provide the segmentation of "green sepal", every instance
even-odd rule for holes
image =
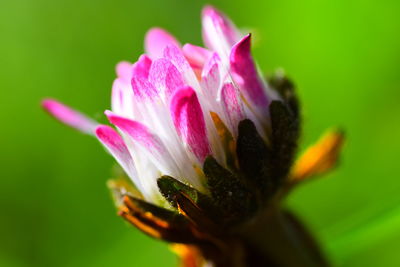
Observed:
[[[143,211],[152,213],[152,214],[161,219],[175,224],[181,224],[185,223],[186,219],[181,215],[176,212],[176,210],[169,210],[164,208],[145,201],[132,196],[129,196],[130,200],[138,207]]]
[[[298,98],[295,91],[295,87],[293,83],[286,77],[282,71],[277,71],[269,80],[269,85],[276,90],[287,104],[294,116],[298,118],[300,117],[300,106]]]
[[[176,208],[177,206],[176,200],[176,196],[179,192],[183,192],[188,196],[196,203],[198,202],[199,197],[201,194],[199,191],[194,188],[179,181],[172,177],[168,176],[164,175],[166,176],[163,176],[157,180],[157,184],[161,193],[166,200],[174,207]]]
[[[216,209],[212,199],[207,195],[198,191],[198,190],[175,179],[175,178],[165,175],[158,179],[157,182],[159,189],[161,193],[164,197],[173,207],[177,208],[176,195],[183,193],[192,201],[201,208],[210,212]]]
[[[246,219],[256,211],[257,207],[256,195],[234,174],[220,165],[212,156],[206,158],[203,167],[203,171],[207,178],[207,185],[215,204],[221,211],[225,222],[237,222]]]
[[[184,219],[184,217],[177,213],[176,210],[169,210],[164,208],[145,201],[141,195],[134,195],[130,187],[122,180],[108,180],[108,186],[110,189],[117,207],[124,205],[124,197],[128,196],[131,201],[139,208],[144,212],[150,212],[155,216],[163,220],[173,223],[182,223],[182,219]]]
[[[297,150],[297,145],[300,132],[300,125],[298,117],[293,114],[289,109],[287,105],[281,101],[272,101],[269,108],[270,110],[271,123],[272,135],[271,133],[272,153],[273,175],[279,186],[284,179],[285,179],[293,163],[296,150]]]
[[[239,123],[239,132],[236,150],[240,169],[245,179],[246,183],[250,183],[254,188],[260,192],[264,199],[268,198],[274,191],[273,178],[271,168],[272,168],[271,161],[271,149],[267,146],[258,132],[253,122],[249,119],[245,119]]]
[[[163,176],[157,180],[158,187],[161,193],[164,197],[173,207],[178,208],[178,199],[188,199],[196,205],[201,213],[205,215],[213,221],[219,224],[222,220],[220,212],[218,208],[211,197],[200,192],[194,188],[179,181],[172,177],[168,176]]]

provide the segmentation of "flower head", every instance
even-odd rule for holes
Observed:
[[[280,201],[294,186],[312,176],[324,173],[335,165],[343,138],[340,132],[331,132],[314,147],[305,153],[302,159],[292,169],[300,128],[300,117],[299,106],[292,84],[280,71],[267,82],[260,73],[251,54],[251,35],[241,33],[227,17],[213,7],[207,6],[202,13],[203,35],[205,48],[190,44],[181,45],[172,35],[160,28],[152,28],[145,36],[145,54],[141,55],[135,63],[121,62],[116,67],[117,76],[112,87],[111,109],[104,112],[112,126],[101,125],[82,114],[54,100],[48,99],[43,102],[43,107],[60,121],[85,133],[96,136],[121,166],[136,188],[124,181],[114,180],[109,183],[116,197],[120,215],[144,232],[153,237],[176,243],[189,244],[174,246],[186,266],[234,266],[265,266],[271,263],[281,266],[327,266],[315,244],[292,214],[279,209]],[[281,247],[275,250],[275,242]],[[296,239],[296,245],[290,244]]]
[[[111,110],[104,113],[117,130],[105,125],[98,125],[90,119],[54,100],[45,100],[43,104],[46,110],[61,121],[86,133],[94,134],[122,166],[146,200],[156,203],[161,199],[156,179],[163,175],[174,177],[180,181],[191,185],[202,192],[206,192],[204,173],[200,172],[207,157],[212,155],[223,167],[229,167],[227,161],[235,152],[226,144],[228,139],[234,142],[238,139],[238,127],[240,120],[249,119],[255,124],[263,139],[268,142],[271,134],[268,130],[270,126],[269,107],[272,101],[281,99],[259,73],[250,51],[251,34],[243,35],[226,16],[211,6],[206,6],[202,12],[203,36],[206,48],[190,44],[181,45],[172,35],[160,28],[152,28],[145,36],[145,52],[135,63],[123,62],[119,63],[116,68],[117,75],[112,88]],[[225,130],[225,135],[220,134]]]

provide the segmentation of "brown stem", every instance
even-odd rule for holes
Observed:
[[[251,222],[241,226],[237,232],[228,238],[219,240],[215,247],[202,247],[200,249],[207,265],[199,265],[202,266],[225,267],[251,267],[266,266],[273,267],[277,266],[282,267],[325,267],[329,266],[315,241],[298,219],[291,213],[283,211],[275,206],[262,214],[256,217]]]
[[[246,245],[245,248],[250,258],[248,266],[274,266],[297,267],[325,267],[329,265],[322,255],[317,244],[302,224],[296,218],[293,214],[281,210],[275,207],[267,211],[247,225],[241,233],[241,237]],[[259,254],[258,258],[260,262],[263,258],[265,260],[265,264],[261,262],[252,263],[251,258],[255,253]]]

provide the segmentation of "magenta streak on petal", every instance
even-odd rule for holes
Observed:
[[[239,93],[232,83],[225,83],[221,91],[221,96],[222,102],[232,130],[234,131],[234,135],[236,136],[237,134],[237,130],[239,122],[245,118],[243,109],[241,101],[239,97]]]
[[[150,66],[151,68],[152,61],[149,57],[145,55],[141,55],[138,60],[138,61],[133,64],[132,68],[132,72],[131,77],[139,77],[145,79],[147,79],[149,74]]]
[[[184,55],[188,61],[191,67],[197,69],[202,69],[205,63],[211,55],[211,51],[208,50],[202,47],[197,46],[190,44],[185,44],[182,49]]]
[[[120,135],[111,127],[106,125],[99,125],[96,129],[96,135],[103,144],[109,149],[111,153],[121,155],[124,157],[129,157],[125,155],[125,153],[129,154],[128,149]]]
[[[209,74],[212,68],[216,66],[221,65],[221,60],[218,54],[219,53],[214,52],[210,58],[209,56],[209,58],[204,65],[202,72],[202,76],[205,76]]]
[[[185,82],[182,76],[182,75],[174,65],[172,65],[168,70],[166,73],[165,81],[166,89],[166,96],[168,100],[173,94],[177,90],[183,86],[184,86]]]
[[[99,125],[95,131],[97,136],[99,140],[108,150],[114,157],[118,162],[124,169],[127,174],[133,179],[137,178],[133,160],[126,145],[124,141],[121,137],[112,127],[105,125]]]
[[[45,99],[42,103],[42,107],[50,114],[57,119],[63,123],[78,130],[87,134],[93,135],[94,131],[98,124],[94,121],[81,113],[55,100],[51,99]]]
[[[218,98],[218,91],[220,87],[221,77],[220,69],[221,65],[220,59],[217,53],[213,53],[213,54],[206,62],[202,71],[202,84],[204,85],[203,89],[208,97],[210,97],[215,100]]]
[[[112,104],[112,108],[115,112],[117,110],[119,111],[124,110],[125,107],[124,102],[125,97],[127,97],[123,87],[124,81],[121,79],[123,78],[118,78],[114,80],[112,87],[112,98],[111,100]]]
[[[164,49],[167,45],[173,45],[179,47],[180,47],[180,43],[170,34],[166,31],[160,28],[151,28],[147,33],[145,37],[145,50],[148,55],[153,59],[155,59],[163,57],[163,53]]]
[[[142,100],[145,99],[154,99],[158,94],[156,89],[148,80],[149,73],[152,63],[152,61],[147,55],[143,55],[139,57],[138,61],[133,64],[132,71],[132,76],[131,83],[134,94],[137,98]]]
[[[138,100],[153,100],[158,96],[158,92],[156,88],[146,79],[142,77],[133,77],[131,81],[132,88],[135,96]]]
[[[254,62],[251,53],[250,49],[251,43],[251,36],[252,35],[248,34],[233,47],[230,56],[230,61],[231,69],[234,78],[236,82],[240,85],[240,89],[249,100],[254,104],[261,107],[266,107],[269,103],[265,90],[264,86],[259,76]]]
[[[118,127],[120,130],[128,135],[152,154],[160,155],[164,154],[166,150],[159,137],[151,132],[147,127],[139,122],[135,121],[117,115],[107,110],[105,113],[111,123]]]
[[[184,85],[184,81],[182,75],[175,66],[172,62],[164,58],[162,58],[154,61],[151,67],[149,77],[149,81],[159,90],[163,89],[166,97],[168,100],[172,94],[179,88],[180,88]]]
[[[169,45],[165,47],[164,52],[164,58],[165,58],[171,61],[178,69],[178,70],[182,72],[191,69],[191,68],[183,53],[181,49],[176,46],[172,45]]]
[[[202,84],[204,85],[203,89],[205,93],[208,97],[210,97],[215,100],[218,98],[218,91],[220,87],[219,85],[220,85],[221,80],[219,66],[216,62],[214,65],[213,65],[209,68],[207,73],[202,75]]]
[[[236,27],[229,18],[215,8],[211,6],[207,6],[202,10],[203,32],[203,37],[205,44],[206,42],[207,47],[214,48],[213,42],[218,42],[221,40],[216,40],[213,38],[215,33],[221,36],[227,43],[227,44],[231,46],[235,44],[240,38],[238,31]],[[207,20],[211,21],[211,25],[204,22],[209,21]]]
[[[207,136],[207,132],[202,110],[195,92],[192,88],[187,86],[177,91],[172,98],[170,106],[171,115],[176,129],[179,135],[182,139],[189,147],[194,155],[198,158],[200,162],[204,161],[205,157],[211,154],[211,151]]]

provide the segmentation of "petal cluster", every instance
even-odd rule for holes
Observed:
[[[122,167],[146,200],[158,204],[162,199],[157,186],[157,178],[163,175],[171,176],[194,187],[200,191],[206,191],[202,167],[207,157],[212,156],[223,166],[227,167],[230,151],[225,144],[227,136],[233,140],[237,139],[239,122],[247,118],[253,121],[264,140],[269,141],[269,104],[280,97],[270,87],[260,74],[251,54],[251,34],[242,34],[229,18],[211,6],[207,6],[202,11],[203,37],[206,48],[190,44],[181,45],[172,35],[160,28],[153,28],[145,36],[145,54],[141,55],[135,63],[121,62],[116,67],[117,76],[112,87],[111,109],[104,112],[113,127],[98,124],[80,113],[54,100],[45,100],[42,105],[50,113],[64,123],[86,133],[95,135]]]

